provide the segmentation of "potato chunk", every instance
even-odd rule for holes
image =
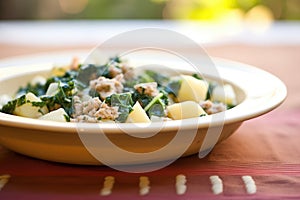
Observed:
[[[53,96],[59,92],[59,83],[53,82],[55,83],[51,83],[48,88],[46,92],[46,96]]]
[[[20,116],[32,118],[38,118],[45,114],[49,112],[46,106],[41,107],[35,106],[32,105],[32,102],[41,102],[40,98],[39,98],[32,93],[27,93],[25,97],[27,102],[21,105],[16,107],[13,113],[14,114]]]
[[[221,85],[214,88],[212,92],[212,101],[213,101],[221,102],[225,104],[235,105],[237,104],[236,95],[232,86],[228,84],[223,85],[225,86],[221,86]]]
[[[151,121],[144,110],[141,106],[138,101],[137,101],[133,107],[133,111],[129,114],[127,119],[126,122],[129,123],[150,123]]]
[[[206,115],[206,113],[201,107],[199,104],[193,101],[184,101],[186,102],[176,103],[167,107],[168,116],[173,119],[176,120],[185,119],[189,118],[198,117],[201,115]]]
[[[67,118],[66,117],[68,116],[64,109],[63,108],[59,108],[59,109],[52,111],[40,117],[39,119],[44,120],[54,121],[61,122],[67,122]]]
[[[182,75],[182,83],[180,88],[178,92],[178,96],[177,97],[179,102],[190,101],[194,101],[198,103],[199,102],[206,99],[206,97],[208,89],[208,83],[202,80],[200,80],[188,75]]]

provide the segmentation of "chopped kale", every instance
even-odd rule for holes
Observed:
[[[97,97],[100,99],[101,99],[100,95],[96,90],[91,88],[90,90],[89,88],[89,94],[92,98]]]
[[[206,99],[210,99],[212,94],[213,89],[217,86],[217,83],[215,82],[209,82],[208,91],[207,92]]]
[[[59,82],[59,88],[58,86],[59,91],[53,96],[42,96],[41,99],[47,106],[50,111],[57,109],[59,107],[65,108],[64,109],[69,116],[71,116],[73,111],[72,103],[72,99],[74,95],[74,91],[75,87],[74,81],[70,81],[67,83]]]
[[[26,103],[27,102],[26,97],[26,95],[22,95],[22,96],[18,98],[11,101],[10,101],[2,107],[1,112],[9,114],[13,114],[14,111],[16,107],[20,106]]]
[[[199,80],[203,80],[203,78],[198,74],[195,73],[191,75],[193,76],[193,77]]]
[[[163,93],[160,93],[152,99],[144,108],[145,111],[148,111],[150,107],[152,107],[156,102],[160,100],[160,99],[163,95]]]
[[[146,70],[143,74],[138,77],[138,82],[140,83],[144,83],[157,82],[158,87],[159,86],[163,86],[166,85],[166,84],[169,80],[170,79],[166,76],[162,75],[157,72],[150,70]]]
[[[157,72],[149,70],[147,70],[144,72],[154,79],[155,82],[157,82],[158,86],[164,86],[169,80],[169,78],[168,77],[161,74]]]
[[[23,95],[17,99],[16,106],[20,106],[26,103],[27,102],[26,95]]]
[[[32,106],[36,107],[40,107],[41,108],[47,105],[46,104],[46,103],[42,101],[40,102],[31,102]]]
[[[165,88],[165,90],[168,94],[172,94],[176,97],[178,96],[178,92],[181,86],[182,80],[178,79],[180,80],[173,80],[169,82]]]
[[[236,106],[232,104],[228,104],[226,105],[227,109],[230,109],[235,107]]]
[[[56,82],[60,82],[67,83],[71,81],[73,81],[75,83],[77,83],[74,79],[76,80],[76,78],[78,74],[78,72],[74,70],[69,70],[71,71],[67,71],[63,76],[54,76],[49,78],[46,83],[44,87],[45,87],[45,92],[46,92],[50,84]]]
[[[83,65],[79,68],[78,75],[76,78],[76,80],[80,81],[82,83],[86,86],[88,86],[90,81],[96,78],[97,78],[98,73],[98,69],[96,65],[92,64],[87,64],[89,65]]]
[[[165,116],[165,110],[167,104],[168,106],[168,98],[165,92],[161,91],[158,95],[153,98],[149,104],[146,105],[144,109],[147,113],[150,118],[153,115],[163,117],[161,116]]]
[[[150,109],[149,109],[147,113],[149,117],[153,116],[154,114],[154,116],[163,117],[166,115],[165,112],[165,106],[162,105],[164,104],[157,103],[153,105],[152,105]]]
[[[30,83],[29,83],[24,87],[20,87],[18,91],[16,92],[19,94],[26,94],[30,92],[36,95],[36,96],[40,96],[44,94],[45,94],[46,90],[45,85],[39,83],[35,85],[33,85]]]
[[[142,74],[144,75],[139,75],[137,79],[137,84],[140,83],[144,83],[155,82],[155,80],[150,76],[146,73]]]
[[[123,92],[128,92],[133,93],[135,89],[134,90],[134,85],[138,84],[139,83],[140,83],[138,79],[137,78],[133,78],[135,79],[128,80],[123,84],[124,88],[123,87]]]
[[[17,103],[17,100],[12,100],[14,101],[10,101],[2,107],[1,112],[9,114],[13,114],[14,111]]]
[[[132,97],[131,99],[131,94],[129,93],[123,93],[119,94],[114,94],[112,95],[110,100],[110,104],[113,105],[119,104],[128,105],[132,106],[133,104]]]
[[[97,76],[100,77],[98,76],[103,76],[107,78],[113,78],[110,76],[109,67],[106,63],[106,65],[98,66],[98,71]]]
[[[153,97],[145,94],[141,94],[135,90],[132,94],[132,99],[134,102],[138,101],[142,107],[143,109],[146,106],[152,101]]]
[[[111,63],[112,61],[118,63],[122,63],[122,61],[120,57],[118,56],[113,56],[115,57],[111,57],[109,60]]]
[[[91,64],[83,65],[79,68],[78,75],[76,79],[80,82],[87,87],[88,86],[90,81],[97,78],[101,76],[108,78],[113,78],[110,73],[110,69],[109,69],[112,65],[117,68],[120,68],[118,60],[111,59],[107,64],[101,65],[97,65]]]
[[[117,122],[121,122],[121,123],[125,122],[129,114],[132,110],[133,100],[132,102],[131,94],[129,93],[122,93],[120,94],[113,94],[110,96],[106,98],[105,102],[109,104],[110,106],[114,107],[114,106],[118,107],[119,116],[118,117],[116,120]]]
[[[67,122],[70,122],[70,117],[68,115],[64,115],[65,118]]]

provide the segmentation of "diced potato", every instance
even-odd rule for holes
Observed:
[[[55,82],[53,83],[51,83],[48,88],[46,92],[46,96],[54,96],[59,90],[59,84]]]
[[[194,101],[198,103],[199,102],[206,99],[206,97],[208,89],[208,83],[202,80],[200,80],[188,75],[182,75],[182,83],[180,88],[178,92],[178,96],[177,97],[179,102],[190,101]]]
[[[198,117],[201,115],[206,115],[206,113],[201,107],[199,104],[193,101],[184,101],[186,102],[176,103],[167,107],[168,116],[173,119],[176,120],[185,119],[189,118]]]
[[[59,108],[59,109],[52,111],[40,117],[39,118],[39,119],[44,120],[54,121],[61,122],[67,122],[66,116],[68,116],[64,109],[63,108]]]
[[[211,101],[216,101],[221,102],[226,104],[235,105],[237,104],[236,98],[236,94],[235,94],[234,90],[231,85],[227,84],[223,85],[225,86],[217,86],[213,89],[211,99],[213,100]]]
[[[31,102],[41,102],[40,98],[36,97],[33,93],[27,93],[26,96],[26,101],[30,101],[20,106],[17,106],[14,111],[13,114],[20,116],[32,118],[38,118],[44,114],[45,114],[49,112],[46,106],[42,107],[33,106]]]
[[[130,112],[126,121],[128,123],[147,123],[151,122],[149,118],[144,110],[141,106],[138,101],[137,101],[133,107],[133,111]]]

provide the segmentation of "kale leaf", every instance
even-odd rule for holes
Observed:
[[[88,86],[90,81],[98,77],[98,67],[96,65],[92,64],[88,64],[86,65],[82,65],[79,70],[77,75],[76,80],[82,83],[86,86]]]
[[[1,112],[9,114],[13,114],[14,111],[17,106],[20,106],[26,103],[27,102],[25,93],[24,95],[23,95],[18,98],[11,101],[10,101],[2,107]]]
[[[199,80],[203,80],[203,79],[199,74],[195,73],[191,75],[193,76],[191,77],[193,77]]]
[[[146,70],[145,73],[146,74],[152,78],[152,80],[153,78],[156,83],[157,81],[158,86],[164,86],[169,80],[169,78],[168,77],[161,74],[157,72],[150,70]]]
[[[182,80],[180,79],[178,80],[172,80],[168,83],[164,89],[165,89],[165,90],[168,94],[172,94],[176,97],[178,96],[178,92],[181,86]]]
[[[146,107],[152,100],[154,97],[144,94],[144,93],[142,94],[135,90],[132,94],[132,98],[133,102],[134,102],[138,101],[140,104],[142,108]]]
[[[154,115],[154,116],[163,117],[165,116],[165,105],[160,103],[156,103],[152,105],[147,112],[148,116],[150,117]]]
[[[57,109],[57,107],[60,107],[64,108],[64,109],[69,116],[71,116],[73,112],[72,97],[73,99],[75,89],[75,85],[74,81],[70,81],[67,83],[59,82],[58,91],[54,96],[42,96],[41,99],[43,103],[44,101],[44,105],[48,105],[47,106],[50,111],[53,110]]]
[[[165,109],[167,104],[168,106],[168,98],[166,92],[162,91],[159,94],[153,98],[150,103],[145,106],[144,109],[150,118],[153,115],[161,117],[165,116]]]
[[[210,99],[214,88],[218,85],[216,82],[209,82],[208,89],[206,96],[206,99]]]
[[[131,95],[131,93],[126,92],[128,93],[113,94],[105,99],[105,102],[109,104],[110,106],[114,107],[114,106],[118,107],[119,116],[118,117],[116,120],[117,122],[121,122],[121,123],[125,122],[129,114],[132,110],[133,103]]]
[[[43,84],[38,83],[34,85],[33,85],[30,83],[29,83],[24,87],[20,87],[18,91],[17,90],[17,94],[26,94],[30,92],[36,95],[36,96],[40,96],[44,94],[45,94],[46,90],[45,85]]]

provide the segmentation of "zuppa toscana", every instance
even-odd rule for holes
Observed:
[[[171,120],[178,120],[196,117],[200,117],[224,111],[236,105],[236,97],[233,87],[229,84],[222,85],[215,82],[209,82],[203,79],[197,74],[189,75],[183,74],[170,77],[166,74],[162,74],[155,71],[145,70],[142,74],[136,75],[135,70],[118,57],[113,57],[108,60],[106,64],[102,65],[88,64],[80,64],[75,57],[70,65],[63,67],[54,67],[51,72],[52,76],[48,77],[37,76],[24,87],[20,87],[13,98],[4,94],[0,96],[0,102],[1,112],[14,115],[44,120],[49,120],[63,122],[83,122],[94,123],[109,122],[128,123],[151,122]]]

